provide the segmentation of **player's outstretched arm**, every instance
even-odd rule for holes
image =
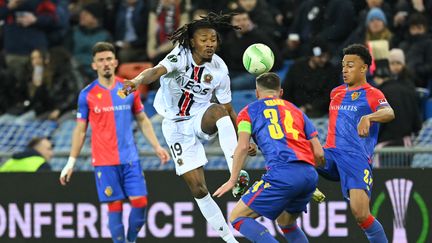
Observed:
[[[156,154],[159,158],[160,159],[162,164],[166,164],[167,162],[170,158],[169,153],[162,147],[158,141],[156,136],[151,122],[147,115],[143,112],[139,112],[136,116],[137,123],[145,137],[152,146]]]
[[[124,85],[122,91],[125,96],[135,91],[140,84],[149,84],[157,80],[163,75],[167,73],[167,69],[163,66],[162,65],[158,65],[152,68],[149,68],[141,72],[141,73],[131,80],[125,80]]]
[[[324,152],[322,147],[317,137],[316,136],[309,140],[311,142],[311,146],[315,160],[316,164],[316,167],[323,167],[325,164]]]
[[[371,122],[375,122],[384,123],[392,121],[395,117],[394,110],[390,107],[388,105],[377,110],[376,112],[363,116],[360,120],[357,127],[359,136],[361,137],[365,137],[369,136],[369,131],[371,123]]]
[[[238,130],[237,127],[236,121],[237,119],[237,115],[233,108],[231,103],[226,103],[228,104],[223,104],[224,107],[227,111],[233,124],[236,131]],[[256,156],[257,152],[257,148],[256,144],[252,143],[250,143],[248,151],[248,155],[251,156]]]
[[[248,154],[249,147],[249,143],[251,136],[248,132],[239,132],[238,144],[234,152],[233,161],[233,165],[231,175],[228,181],[221,186],[216,191],[213,195],[214,196],[220,197],[233,188],[236,184],[238,180],[239,174],[241,170],[243,167],[245,161]]]
[[[79,121],[77,121],[76,126],[73,132],[72,139],[72,144],[69,158],[67,163],[62,170],[59,178],[60,182],[63,186],[67,184],[70,180],[72,175],[74,166],[77,158],[81,150],[84,143],[86,134],[87,126],[87,122]]]

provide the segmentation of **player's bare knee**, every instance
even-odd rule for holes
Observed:
[[[215,122],[219,119],[225,116],[228,116],[228,112],[227,111],[224,107],[223,105],[215,104],[214,104],[208,108],[204,115],[204,119]]]
[[[358,223],[362,223],[363,222],[368,218],[369,214],[368,210],[363,209],[365,208],[359,207],[351,207],[351,211],[354,217]]]

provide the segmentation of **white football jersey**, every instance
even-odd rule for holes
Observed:
[[[154,107],[159,114],[168,119],[187,119],[194,116],[198,112],[205,106],[210,103],[213,91],[221,104],[226,104],[231,102],[230,80],[227,67],[223,60],[216,54],[213,55],[211,62],[207,62],[202,65],[197,65],[194,61],[190,50],[177,45],[159,64],[164,66],[168,72],[160,78],[160,87],[156,95],[154,102]]]

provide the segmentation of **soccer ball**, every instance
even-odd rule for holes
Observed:
[[[243,55],[243,64],[246,70],[250,73],[257,76],[263,73],[270,71],[274,63],[274,55],[271,49],[265,44],[257,43],[258,44],[253,44],[248,47],[245,51]]]

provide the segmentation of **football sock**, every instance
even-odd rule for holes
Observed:
[[[111,233],[111,236],[114,243],[122,243],[125,241],[125,237],[124,228],[122,221],[122,202],[120,201],[116,201],[114,202],[110,202],[108,205],[108,220],[109,218],[108,226]]]
[[[129,227],[127,233],[127,239],[129,242],[133,242],[136,240],[138,233],[146,221],[146,216],[147,198],[145,195],[144,197],[140,197],[132,200],[130,202],[132,207],[131,210],[129,217]]]
[[[226,159],[229,170],[231,173],[232,169],[233,157],[234,151],[237,145],[237,138],[235,129],[233,124],[229,116],[225,116],[216,121],[216,125],[218,129],[218,136],[220,145]]]
[[[196,198],[195,199],[203,215],[212,228],[219,234],[221,238],[227,242],[232,243],[237,243],[232,233],[229,228],[219,207],[212,198],[210,194],[207,194],[206,196],[200,199]]]
[[[260,243],[274,243],[272,242],[278,243],[278,242],[269,232],[267,228],[266,228],[255,220],[251,218],[247,217],[240,217],[231,222],[231,223],[235,229],[245,236],[248,239],[253,242]]]
[[[283,226],[279,225],[284,235],[288,242],[293,243],[307,243],[308,241],[307,237],[306,236],[302,230],[298,227],[297,223],[293,223],[293,224],[287,226]]]
[[[369,215],[369,216],[366,220],[359,224],[359,226],[363,229],[370,243],[387,243],[388,241],[383,228],[382,226],[377,219],[376,219],[371,215]]]

